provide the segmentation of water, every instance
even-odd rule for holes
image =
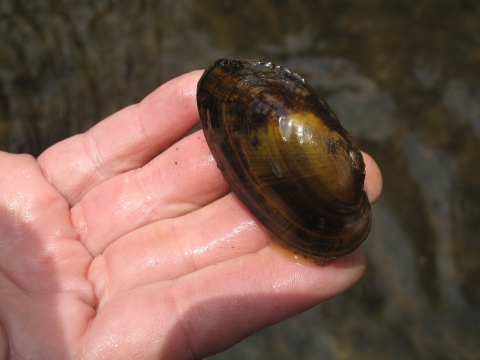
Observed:
[[[231,349],[210,359],[453,359],[480,359],[480,83],[480,4],[475,1],[441,1],[419,0],[388,4],[376,0],[361,1],[207,1],[182,0],[144,1],[26,1],[0,0],[0,149],[15,152],[26,152],[37,155],[48,146],[64,138],[87,129],[116,110],[138,101],[165,81],[190,70],[204,68],[218,58],[225,56],[273,61],[290,67],[302,74],[329,103],[349,132],[358,140],[360,147],[376,159],[384,175],[384,194],[373,210],[373,229],[364,246],[369,266],[363,279],[349,291],[307,312],[257,333]]]

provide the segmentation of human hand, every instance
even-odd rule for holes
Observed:
[[[190,73],[166,83],[141,102],[116,113],[87,132],[62,141],[45,151],[37,160],[27,155],[0,154],[0,358],[77,359],[99,358],[116,359],[188,359],[201,358],[224,350],[256,331],[301,312],[349,288],[362,276],[366,263],[362,249],[321,266],[298,264],[284,257],[269,245],[261,226],[229,190],[210,153],[201,130],[183,139],[183,135],[199,121],[195,95],[196,85],[202,71]],[[381,174],[372,159],[365,154],[366,170],[365,190],[373,204],[381,193]]]

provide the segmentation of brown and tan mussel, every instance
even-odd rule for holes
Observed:
[[[295,253],[321,263],[352,252],[364,241],[370,231],[371,213],[369,201],[363,189],[365,170],[362,154],[354,140],[342,126],[326,102],[318,97],[312,88],[300,75],[285,67],[269,62],[229,59],[219,59],[206,70],[197,85],[197,103],[206,140],[221,172],[234,193],[267,230],[274,239]]]

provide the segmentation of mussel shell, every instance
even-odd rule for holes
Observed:
[[[271,234],[275,240],[297,253],[321,262],[332,259],[351,252],[361,244],[370,232],[371,214],[369,201],[363,189],[365,167],[361,153],[352,137],[343,128],[325,101],[319,98],[309,84],[299,75],[287,68],[273,63],[246,60],[220,59],[206,70],[198,83],[197,102],[203,128],[207,142],[221,172],[234,193]]]

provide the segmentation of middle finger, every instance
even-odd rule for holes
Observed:
[[[106,247],[119,238],[131,231],[161,219],[180,216],[206,205],[228,193],[229,188],[218,169],[205,141],[201,130],[181,140],[143,167],[117,176],[106,181],[88,192],[72,209],[72,221],[80,236],[81,241],[94,256],[103,252]]]

